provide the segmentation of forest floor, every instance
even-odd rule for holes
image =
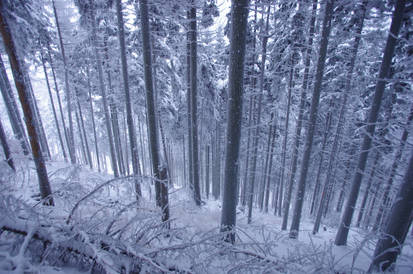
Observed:
[[[305,214],[301,223],[299,239],[295,240],[288,237],[288,231],[281,231],[282,218],[271,213],[264,213],[254,210],[252,223],[247,225],[246,214],[238,210],[237,215],[237,242],[235,246],[225,246],[219,239],[219,228],[221,209],[221,201],[205,200],[204,206],[196,207],[186,189],[178,186],[170,189],[171,229],[167,230],[158,224],[160,213],[154,205],[152,189],[150,185],[150,178],[143,178],[141,186],[144,198],[139,204],[137,214],[133,185],[130,179],[122,179],[109,182],[114,177],[82,167],[69,165],[63,162],[52,162],[48,164],[48,172],[54,194],[55,207],[44,207],[38,200],[38,190],[37,179],[33,164],[29,162],[21,162],[19,171],[13,175],[2,162],[0,168],[0,225],[27,231],[27,235],[41,235],[41,230],[59,244],[66,237],[75,241],[80,237],[82,244],[93,250],[94,264],[101,264],[106,272],[117,273],[115,259],[108,260],[98,248],[96,237],[105,239],[116,245],[118,250],[127,250],[142,260],[146,267],[143,272],[170,272],[178,270],[189,273],[330,273],[363,273],[369,268],[377,237],[363,229],[351,229],[347,246],[338,247],[333,244],[339,217],[334,215],[326,220],[318,234],[312,236],[313,219]],[[0,273],[81,273],[88,272],[91,266],[77,257],[62,260],[60,256],[44,259],[44,254],[39,255],[38,247],[30,248],[30,237],[19,237],[10,232],[0,234]],[[396,273],[413,273],[413,238],[410,233],[396,268]],[[103,236],[111,235],[110,241]]]

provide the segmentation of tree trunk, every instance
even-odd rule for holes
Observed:
[[[182,160],[183,178],[183,184],[184,188],[186,186],[187,178],[187,174],[186,169],[187,171],[186,164],[186,159],[185,155],[186,153],[185,138],[185,134],[183,134],[182,137]]]
[[[398,149],[396,153],[386,185],[384,191],[383,197],[378,210],[373,228],[373,231],[377,231],[379,227],[383,217],[384,212],[386,207],[390,206],[390,199],[389,197],[394,178],[395,177],[399,162],[401,160],[404,149],[408,136],[409,132],[408,130],[413,119],[413,106],[412,104],[409,116],[403,131],[401,141]]]
[[[140,0],[140,9],[141,23],[143,47],[144,70],[146,94],[147,111],[149,134],[149,139],[151,151],[152,165],[153,174],[155,181],[156,189],[158,193],[156,192],[157,204],[162,210],[162,221],[167,221],[164,217],[169,215],[169,208],[167,202],[168,189],[165,183],[161,181],[161,171],[158,135],[156,121],[156,115],[153,86],[152,67],[150,33],[149,27],[148,8],[147,0]]]
[[[413,152],[412,150],[408,168],[407,167],[403,182],[388,218],[386,227],[382,238],[378,242],[375,249],[373,261],[370,266],[369,271],[385,271],[394,266],[398,256],[401,252],[402,247],[406,237],[408,229],[411,223],[411,218],[413,211]],[[396,11],[401,7],[403,8],[405,1],[397,1]],[[397,32],[392,32],[393,34],[397,34]],[[402,8],[401,15],[403,10]]]
[[[284,128],[285,130],[282,150],[281,157],[282,157],[281,170],[281,174],[279,191],[278,206],[278,216],[281,216],[282,206],[282,199],[284,191],[283,189],[284,187],[284,176],[286,168],[286,156],[287,144],[289,125],[290,108],[293,83],[294,69],[292,62],[291,61],[291,66],[289,74],[288,89],[287,104],[287,108],[285,124]],[[292,61],[292,56],[291,59]]]
[[[234,244],[235,238],[235,233],[234,228],[236,224],[236,216],[237,184],[239,164],[239,152],[241,133],[242,108],[243,81],[245,50],[245,46],[248,12],[248,0],[232,1],[231,14],[231,33],[230,44],[229,89],[228,112],[225,165],[224,178],[224,184],[223,203],[221,215],[221,232],[226,232],[225,240]]]
[[[60,49],[61,51],[64,67],[64,71],[65,91],[66,99],[68,115],[69,125],[68,137],[68,141],[69,154],[71,159],[71,163],[74,164],[76,163],[74,136],[73,125],[72,114],[71,93],[69,83],[69,79],[67,62],[60,26],[56,9],[54,0],[52,0],[52,3],[55,20],[58,33]]]
[[[103,105],[103,110],[105,118],[105,122],[110,152],[110,157],[112,169],[115,177],[118,177],[119,175],[118,167],[116,157],[113,139],[113,134],[110,122],[110,118],[106,93],[106,88],[104,82],[102,63],[101,57],[99,51],[99,47],[97,39],[97,30],[94,11],[94,8],[90,8],[90,14],[91,18],[90,20],[92,28],[91,33],[91,40],[94,52],[94,56],[98,71],[99,85],[102,97]],[[89,0],[91,5],[94,6],[93,0]]]
[[[276,130],[277,126],[275,121],[274,120],[272,127],[272,136],[270,152],[269,165],[269,167],[267,175],[267,179],[265,187],[264,209],[264,213],[268,213],[271,184],[272,178],[273,180],[272,174],[273,168],[272,170],[273,165],[274,151],[275,147],[276,135]]]
[[[120,45],[121,53],[122,75],[125,95],[126,113],[129,137],[132,165],[132,169],[135,177],[134,178],[136,197],[139,202],[142,194],[141,191],[141,187],[138,178],[135,176],[141,176],[141,171],[139,166],[138,151],[137,143],[132,111],[130,94],[129,87],[129,80],[128,76],[127,63],[125,43],[124,26],[121,0],[116,0],[116,6],[118,29],[118,36]]]
[[[270,154],[272,139],[272,135],[273,130],[272,129],[273,125],[272,124],[272,119],[270,119],[270,125],[268,131],[268,136],[266,154],[263,172],[263,174],[260,186],[259,199],[259,207],[262,212],[264,205],[264,200],[265,194],[266,184],[268,177],[269,164],[270,158]]]
[[[24,130],[20,115],[10,84],[4,65],[0,55],[0,89],[2,94],[13,132],[17,140],[19,140],[21,146],[23,151],[24,155],[28,155],[30,152],[26,134]]]
[[[49,182],[47,171],[44,159],[40,149],[38,135],[34,126],[34,114],[29,104],[30,97],[26,86],[25,85],[23,71],[18,60],[15,44],[14,44],[6,18],[3,15],[3,3],[0,1],[0,30],[3,40],[4,46],[8,55],[16,87],[22,107],[24,115],[31,146],[33,157],[35,163],[38,179],[41,196],[45,205],[54,205],[53,199],[51,196],[51,188]]]
[[[48,76],[44,58],[42,50],[41,49],[40,55],[41,53],[41,59],[43,70],[45,75],[46,83],[48,91],[49,97],[51,103],[54,119],[58,135],[58,136],[62,151],[65,161],[67,161],[67,157],[66,152],[64,145],[63,139],[61,133],[59,124],[57,116],[54,102],[52,94]]]
[[[191,103],[191,72],[190,68],[191,64],[191,50],[190,31],[189,33],[190,25],[188,28],[186,39],[186,69],[187,91],[187,119],[188,141],[188,186],[193,193],[193,158],[192,160],[193,153],[192,151],[193,147],[192,143],[193,139],[192,136],[192,132]],[[190,22],[190,12],[188,9],[187,16],[188,22]]]
[[[6,159],[8,165],[15,171],[16,171],[15,165],[11,155],[10,149],[8,144],[6,135],[1,121],[0,119],[0,139],[3,149]]]
[[[365,229],[368,229],[370,224],[370,221],[373,215],[373,210],[374,212],[376,202],[380,192],[380,184],[377,182],[376,181],[373,187],[373,191],[371,200],[369,206],[368,214],[365,216],[363,225]]]
[[[326,3],[325,13],[323,22],[322,33],[320,44],[320,48],[317,66],[316,78],[315,80],[308,127],[302,163],[300,174],[300,178],[297,191],[292,223],[289,236],[291,238],[298,238],[299,228],[305,192],[306,180],[308,171],[313,139],[316,123],[323,76],[324,69],[327,51],[328,41],[331,28],[331,20],[333,12],[334,0],[328,0]]]
[[[321,181],[320,177],[322,172],[321,171],[323,167],[325,150],[326,149],[327,141],[330,129],[331,123],[331,111],[329,111],[326,118],[326,122],[324,134],[320,153],[320,160],[317,172],[317,176],[316,177],[314,190],[312,198],[312,201],[310,209],[311,216],[314,212],[315,206],[317,202],[320,189],[321,185]],[[331,101],[330,101],[330,107],[331,105]]]
[[[81,128],[81,132],[83,132],[83,136],[85,148],[86,151],[85,151],[87,158],[88,163],[89,161],[89,166],[92,170],[93,168],[93,163],[90,151],[89,144],[88,140],[84,123],[82,109],[78,98],[79,94],[77,94],[76,98],[78,110],[79,112],[79,117]]]
[[[357,219],[357,223],[356,226],[359,227],[360,227],[361,221],[363,217],[367,201],[372,183],[375,178],[375,173],[379,158],[380,155],[377,151],[376,154],[374,161],[369,177],[367,185],[365,190],[360,208],[359,214]]]
[[[200,206],[201,202],[199,180],[199,170],[198,147],[198,132],[197,109],[197,28],[196,9],[195,2],[191,1],[190,10],[188,13],[189,27],[189,34],[190,54],[189,58],[190,78],[190,101],[191,109],[190,107],[191,117],[191,126],[190,128],[191,132],[192,150],[191,148],[192,156],[192,169],[193,175],[191,183],[192,183],[192,189],[196,206],[197,205]]]
[[[221,177],[220,179],[221,167],[221,128],[219,124],[219,121],[216,121],[216,127],[215,134],[216,132],[215,145],[215,149],[213,150],[215,153],[214,161],[215,167],[213,165],[213,178],[212,193],[215,199],[219,199],[221,192],[220,194]]]
[[[171,185],[173,185],[171,169],[171,164],[167,150],[167,146],[164,133],[161,117],[160,112],[158,113],[159,129],[161,137],[162,148],[163,148],[164,159],[166,163],[166,167],[168,175],[168,183]]]
[[[250,174],[250,178],[248,198],[248,212],[247,223],[250,224],[252,220],[252,211],[253,205],[254,189],[257,161],[258,147],[260,131],[261,115],[262,103],[264,88],[264,83],[265,65],[267,54],[268,31],[269,27],[269,17],[271,5],[268,6],[268,11],[265,30],[263,34],[262,41],[262,58],[261,65],[260,82],[257,113],[256,128],[255,134],[253,138],[253,143],[254,151],[252,157],[252,168]]]
[[[110,69],[110,62],[108,52],[108,45],[107,41],[108,37],[107,30],[104,35],[103,41],[104,45],[104,57],[106,65],[105,69],[107,77],[108,87],[108,92],[109,96],[108,97],[110,117],[111,124],[113,132],[113,139],[116,153],[117,157],[117,164],[121,175],[125,175],[126,171],[125,170],[122,150],[120,138],[119,127],[118,113],[116,105],[114,100],[114,96],[115,96],[112,84],[112,79]]]
[[[344,213],[342,217],[335,241],[335,245],[346,245],[347,241],[347,238],[357,200],[362,179],[375,130],[377,120],[383,95],[389,72],[394,51],[404,12],[405,0],[397,0],[395,11],[394,11],[391,25],[381,65],[372,105],[366,125],[366,131],[364,135],[363,143],[361,147],[361,151],[355,175],[353,180],[349,197],[347,201]]]
[[[126,116],[124,111],[122,111],[122,117],[123,135],[123,141],[124,148],[123,150],[125,154],[125,163],[127,175],[129,176],[130,174],[129,158],[128,151],[128,142],[128,131],[127,127]],[[141,150],[142,152],[142,169],[141,173],[145,172],[144,171],[144,164],[143,166],[144,161],[144,157],[143,150]],[[140,123],[138,122],[139,127],[140,127]],[[137,142],[136,145],[137,147]]]
[[[96,127],[94,114],[93,101],[91,93],[91,90],[90,77],[89,66],[87,69],[87,82],[89,99],[92,124],[94,137],[95,147],[96,156],[98,168],[99,173],[101,171],[100,162],[99,151],[97,137]]]
[[[30,78],[28,73],[24,65],[21,68],[23,72],[23,78],[26,86],[29,93],[30,98],[29,103],[33,111],[34,116],[35,114],[34,121],[35,121],[34,125],[37,131],[38,131],[38,135],[42,153],[45,155],[45,160],[51,159],[51,156],[49,147],[46,135],[44,129],[42,120],[40,114],[36,98],[34,94]]]
[[[252,119],[255,106],[254,102],[254,98],[252,94],[250,97],[249,110],[248,127],[247,132],[248,130],[247,142],[246,155],[244,171],[244,175],[243,186],[241,194],[241,204],[243,208],[245,207],[246,203],[246,195],[248,187],[248,177],[249,163],[250,155],[249,151],[250,149],[251,133]]]
[[[64,117],[63,109],[58,86],[55,72],[53,60],[50,51],[51,53],[49,42],[47,42],[47,48],[48,60],[51,68],[53,80],[54,82],[55,90],[58,103],[61,120],[62,121],[63,131],[65,138],[66,144],[68,149],[69,157],[70,157],[70,147],[69,135]]]
[[[286,230],[288,221],[291,199],[293,187],[295,181],[298,159],[298,153],[300,144],[302,125],[304,115],[305,105],[309,79],[309,73],[311,60],[313,40],[315,30],[315,26],[317,6],[317,0],[313,0],[312,11],[310,26],[309,37],[307,45],[304,74],[301,94],[300,99],[299,115],[298,115],[295,135],[294,140],[293,154],[292,156],[291,173],[287,191],[284,202],[284,212],[282,226],[282,230]]]
[[[208,143],[205,156],[205,160],[206,164],[205,165],[205,187],[206,199],[209,199],[210,185],[210,146]]]
[[[256,54],[256,37],[257,27],[254,27],[253,36],[252,55],[251,60],[252,58],[252,62],[250,65],[252,73],[249,77],[251,88],[252,93],[250,96],[249,112],[247,148],[247,157],[245,170],[244,177],[244,186],[242,194],[242,200],[241,202],[243,210],[247,202],[248,197],[249,185],[251,176],[250,165],[250,161],[252,161],[250,153],[251,146],[252,130],[252,126],[254,122],[255,117],[256,103],[257,105],[255,92],[256,84],[255,66]],[[257,3],[255,3],[254,12],[254,22],[257,22]]]
[[[79,114],[78,113],[78,109],[75,109],[75,114],[76,122],[78,130],[79,137],[81,145],[81,155],[83,156],[84,162],[87,166],[88,163],[88,157],[87,159],[85,144],[83,136],[82,131],[80,124]]]

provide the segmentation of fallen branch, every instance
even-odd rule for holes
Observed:
[[[136,175],[129,175],[131,176],[127,176],[119,178],[115,178],[110,180],[103,183],[87,194],[80,199],[75,205],[71,211],[67,219],[66,220],[66,224],[69,224],[72,217],[75,211],[76,211],[80,204],[82,202],[94,194],[99,190],[105,186],[110,184],[116,181],[120,180],[134,177]]]

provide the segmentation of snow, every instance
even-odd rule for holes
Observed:
[[[76,238],[86,244],[89,251],[106,264],[115,267],[118,263],[97,245],[93,244],[98,232],[109,226],[108,230],[115,240],[113,248],[127,248],[129,252],[148,262],[142,270],[149,272],[162,270],[169,271],[165,267],[181,269],[191,269],[191,272],[200,273],[208,272],[217,273],[232,271],[238,273],[250,272],[259,273],[267,271],[273,273],[329,273],[334,270],[338,273],[365,273],[371,261],[377,237],[360,229],[351,229],[349,237],[348,245],[338,247],[333,244],[336,228],[324,225],[316,236],[311,234],[313,223],[311,219],[303,219],[298,240],[290,239],[287,231],[281,231],[282,218],[269,213],[262,213],[255,209],[252,223],[248,225],[246,215],[241,210],[237,210],[237,242],[233,247],[224,246],[219,240],[219,227],[222,202],[210,199],[200,208],[196,207],[187,189],[176,187],[170,190],[171,228],[169,237],[159,236],[163,233],[158,224],[159,212],[154,205],[154,201],[149,198],[150,190],[148,177],[143,180],[144,199],[139,205],[136,212],[132,184],[127,180],[113,180],[111,175],[100,174],[89,169],[70,165],[64,162],[48,162],[49,176],[55,196],[56,207],[43,207],[34,197],[38,192],[37,182],[32,163],[26,162],[27,169],[21,169],[15,176],[1,162],[2,178],[1,195],[3,199],[0,207],[1,225],[11,225],[14,217],[26,218],[22,225],[28,229],[28,234],[12,245],[12,240],[17,238],[0,236],[0,273],[22,273],[29,270],[35,273],[84,273],[85,268],[69,264],[52,266],[51,262],[39,264],[28,258],[28,251],[32,236],[44,228],[39,225],[49,222],[51,227],[47,229],[51,235],[44,235],[61,243],[68,240],[65,235],[70,235],[70,229],[77,232]],[[413,239],[409,235],[395,272],[405,274],[413,272]],[[65,223],[76,202],[79,204],[67,227]],[[265,263],[253,258],[265,258]],[[15,201],[20,201],[22,205],[17,205]],[[165,254],[154,257],[153,254]],[[76,246],[76,241],[69,244]],[[233,255],[229,255],[228,250],[232,251]]]

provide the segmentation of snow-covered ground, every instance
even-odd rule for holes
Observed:
[[[113,253],[110,261],[96,239],[114,243],[113,252],[123,254],[118,250],[127,250],[145,262],[146,267],[141,267],[143,272],[181,271],[191,273],[219,272],[242,273],[363,273],[369,268],[377,237],[364,230],[354,229],[350,232],[348,245],[338,247],[333,244],[336,231],[333,218],[326,221],[333,226],[323,225],[318,235],[312,235],[313,222],[312,218],[303,218],[298,240],[290,239],[287,231],[281,231],[281,218],[270,213],[261,213],[257,208],[253,213],[253,224],[247,224],[246,215],[239,210],[237,217],[237,242],[233,247],[220,242],[219,226],[221,205],[220,201],[206,200],[202,207],[196,207],[186,189],[176,187],[170,190],[171,229],[167,232],[159,223],[160,214],[150,197],[152,192],[150,178],[144,178],[141,182],[144,199],[138,205],[135,201],[132,179],[114,180],[105,184],[113,178],[78,166],[71,166],[63,162],[52,162],[48,164],[48,171],[56,204],[56,207],[42,207],[36,195],[38,191],[37,178],[32,163],[22,162],[16,176],[9,172],[6,166],[1,165],[0,189],[1,201],[0,207],[1,225],[22,226],[34,234],[41,231],[50,234],[45,236],[59,243],[69,240],[73,236],[73,243],[79,240],[93,250],[87,254],[94,254],[96,262],[106,264],[111,261],[113,273],[117,273],[114,267],[118,263],[113,261]],[[30,237],[17,236],[10,232],[3,232],[0,237],[0,273],[7,273],[83,273],[88,271],[86,263],[78,267],[77,258],[64,264],[61,259],[36,259],[37,253],[29,246],[34,244]],[[397,273],[413,273],[413,238],[409,235],[396,269]]]

